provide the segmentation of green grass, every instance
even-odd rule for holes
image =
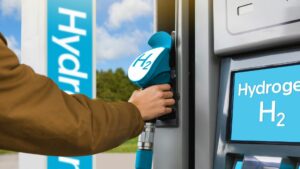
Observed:
[[[137,144],[138,138],[134,138],[130,140],[121,145],[120,146],[113,149],[107,152],[108,153],[135,153],[137,149]],[[6,154],[15,153],[15,152],[4,150],[0,150],[0,155]]]
[[[15,152],[4,150],[0,150],[0,155],[6,154],[15,153]]]
[[[138,138],[133,138],[135,139],[132,139],[126,142],[118,147],[111,150],[106,153],[132,153],[136,152],[137,148],[137,144]]]

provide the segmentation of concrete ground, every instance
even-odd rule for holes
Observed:
[[[10,154],[8,155],[0,155],[0,169],[17,169],[18,167],[18,158],[17,154]]]
[[[135,159],[135,154],[101,154],[96,156],[96,169],[134,169]]]
[[[136,154],[101,154],[96,156],[96,168],[94,169],[134,169],[135,155]],[[0,155],[0,169],[18,169],[18,154],[9,154],[7,155]]]

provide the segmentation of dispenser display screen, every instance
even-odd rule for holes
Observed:
[[[230,113],[231,124],[230,141],[237,142],[264,142],[287,143],[300,143],[300,64],[294,64],[292,65],[288,65],[251,70],[237,71],[232,73]]]

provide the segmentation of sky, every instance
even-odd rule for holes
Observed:
[[[131,62],[140,54],[149,49],[147,42],[153,31],[153,0],[97,0],[96,23],[97,27],[96,32],[96,44],[97,70],[102,70],[115,69],[120,67],[127,70]],[[4,34],[8,41],[9,46],[19,57],[21,54],[21,0],[0,0],[0,31]]]

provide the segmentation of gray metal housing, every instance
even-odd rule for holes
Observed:
[[[155,0],[155,31],[165,31],[170,33],[175,30],[176,32],[175,40],[177,67],[177,87],[180,98],[177,102],[178,106],[177,110],[178,112],[178,127],[172,127],[164,126],[164,128],[157,128],[155,132],[154,151],[154,169],[189,169],[189,159],[193,157],[189,151],[189,136],[190,138],[189,129],[189,114],[194,112],[190,112],[189,103],[190,105],[189,88],[189,70],[190,50],[194,50],[189,48],[190,43],[189,34],[190,36],[189,28],[190,30],[189,13],[191,9],[192,11],[194,7],[190,7],[190,2],[185,0]]]
[[[225,56],[221,61],[219,93],[218,98],[218,108],[215,145],[214,165],[213,169],[232,169],[236,159],[242,160],[244,155],[252,156],[253,155],[261,156],[286,157],[300,157],[300,147],[296,145],[292,145],[253,143],[234,143],[227,140],[228,128],[230,124],[229,117],[231,74],[234,71],[258,68],[263,67],[291,64],[291,63],[300,62],[300,48],[295,46],[300,42],[300,12],[300,1],[291,0],[287,1],[258,0],[243,0],[239,1],[231,0],[214,0],[214,51],[216,55]]]
[[[195,0],[195,169],[212,169],[213,167],[214,152],[216,120],[218,95],[219,85],[219,71],[220,59],[214,55],[213,26],[213,5],[211,0]]]
[[[214,36],[215,53],[219,55],[224,55],[235,54],[243,52],[255,51],[272,47],[292,44],[300,41],[300,34],[299,30],[300,24],[300,1],[296,0],[219,0],[214,0]]]

